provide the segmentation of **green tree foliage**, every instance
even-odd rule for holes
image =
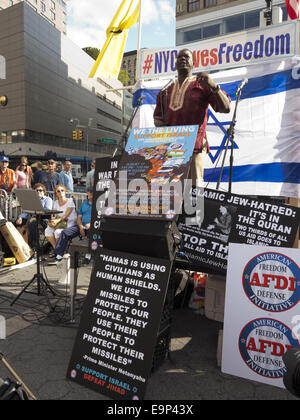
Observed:
[[[86,47],[82,48],[83,50],[84,51],[91,57],[95,60],[96,60],[100,52],[100,50],[94,47]]]
[[[119,73],[118,79],[125,87],[130,80],[130,78],[127,71],[122,69],[121,69]]]

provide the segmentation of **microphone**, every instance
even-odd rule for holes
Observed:
[[[147,98],[146,97],[145,95],[142,95],[137,101],[138,104],[140,105],[143,100]]]
[[[238,91],[239,93],[248,82],[248,79],[247,78],[243,78],[240,84],[237,89],[237,93]]]

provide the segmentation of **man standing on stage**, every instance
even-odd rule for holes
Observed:
[[[206,135],[207,113],[210,104],[215,112],[230,113],[230,98],[210,77],[207,73],[200,73],[195,76],[192,75],[193,69],[193,55],[191,51],[187,49],[183,49],[178,53],[176,65],[178,76],[177,80],[158,94],[156,106],[154,113],[154,122],[156,126],[199,125],[190,172],[190,176],[194,185],[201,185],[203,180],[204,164],[206,155],[209,151],[209,147]]]

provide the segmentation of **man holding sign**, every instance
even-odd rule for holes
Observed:
[[[156,126],[199,125],[194,151],[190,175],[194,185],[200,185],[203,179],[204,161],[209,148],[206,135],[206,127],[208,106],[211,105],[215,112],[230,113],[230,98],[210,77],[207,73],[200,73],[196,76],[192,75],[194,65],[193,58],[193,54],[189,49],[184,49],[178,52],[176,66],[178,75],[178,79],[173,83],[167,86],[161,90],[157,97],[157,102],[154,114],[154,122]]]

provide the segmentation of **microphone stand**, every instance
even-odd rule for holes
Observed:
[[[137,101],[137,105],[135,109],[134,109],[130,120],[123,135],[122,134],[122,139],[121,141],[115,150],[113,154],[113,156],[114,158],[118,151],[122,152],[124,151],[127,143],[128,135],[129,128],[130,128],[138,110],[139,110],[140,107],[142,102],[145,98],[145,96],[141,96]]]
[[[236,94],[236,99],[234,112],[231,123],[227,131],[227,135],[228,135],[226,143],[225,153],[224,154],[219,176],[216,188],[217,190],[219,189],[223,171],[227,152],[229,144],[230,138],[231,140],[231,152],[230,157],[229,178],[229,185],[228,192],[231,193],[232,189],[232,181],[233,163],[234,157],[233,159],[234,141],[234,131],[236,123],[236,119],[237,109],[241,94],[243,88],[239,87],[238,88]]]

